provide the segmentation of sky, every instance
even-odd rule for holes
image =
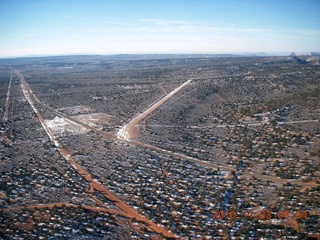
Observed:
[[[199,54],[234,53],[252,53],[261,52],[277,54],[320,52],[320,0],[0,0],[0,57],[40,55],[91,54]]]

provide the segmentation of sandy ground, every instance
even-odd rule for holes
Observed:
[[[83,134],[89,132],[89,131],[90,130],[83,126],[74,123],[65,118],[56,116],[55,118],[50,120],[48,119],[44,120],[47,125],[56,137],[57,136],[79,134]],[[88,125],[97,129],[98,130],[102,130],[103,128],[103,124],[107,124],[110,117],[106,114],[102,113],[95,113],[91,114],[85,114],[74,116],[72,117]]]

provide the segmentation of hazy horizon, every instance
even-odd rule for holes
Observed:
[[[320,16],[317,11],[320,7],[320,1],[312,0],[301,1],[295,0],[227,1],[192,0],[160,1],[145,0],[129,1],[87,1],[83,0],[53,1],[32,0],[28,1],[16,0],[3,0],[0,4],[0,58],[12,57],[78,55],[151,54],[230,54],[263,53],[278,55],[286,55],[292,52],[301,53],[320,52]]]
[[[270,53],[258,52],[255,52],[251,53],[158,53],[143,53],[139,54],[129,53],[107,54],[92,53],[85,53],[63,54],[32,54],[17,56],[0,56],[0,60],[12,59],[29,58],[41,58],[70,57],[93,56],[110,57],[114,57],[123,55],[126,56],[126,55],[134,57],[135,56],[162,56],[160,55],[167,56],[183,56],[188,57],[201,56],[201,55],[210,57],[219,56],[243,57],[255,57],[253,56],[262,57],[284,57],[288,56],[293,52],[279,53]],[[298,57],[300,56],[304,56],[311,55],[311,53],[300,53],[294,52]]]

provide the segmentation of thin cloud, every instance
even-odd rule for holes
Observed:
[[[263,28],[242,28],[232,27],[228,27],[223,29],[229,31],[234,32],[251,33],[265,33],[273,31],[271,30],[273,29]]]
[[[307,36],[316,36],[320,37],[320,30],[316,29],[293,29],[292,32],[296,34],[299,34]],[[290,28],[289,31],[291,31]]]
[[[172,21],[168,20],[154,19],[139,19],[138,21],[140,22],[153,23],[157,25],[163,26],[174,25],[187,25],[191,24],[189,22],[181,21]]]
[[[182,21],[175,21],[156,19],[139,19],[138,22],[148,23],[155,24],[151,27],[153,27],[153,32],[157,31],[162,32],[173,32],[198,33],[204,32],[206,31],[207,33],[221,31],[235,32],[244,33],[251,33],[255,34],[260,33],[265,33],[273,31],[271,30],[273,29],[263,28],[244,28],[238,27],[235,25],[225,27],[221,26],[200,24],[191,24],[190,22]],[[149,28],[145,28],[146,30]]]

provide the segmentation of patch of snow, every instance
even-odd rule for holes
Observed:
[[[50,120],[47,119],[43,121],[45,122],[45,123],[52,132],[52,133],[56,135],[71,134],[80,134],[87,133],[89,130],[82,126],[73,124],[63,118],[59,117],[55,117],[54,119]]]

